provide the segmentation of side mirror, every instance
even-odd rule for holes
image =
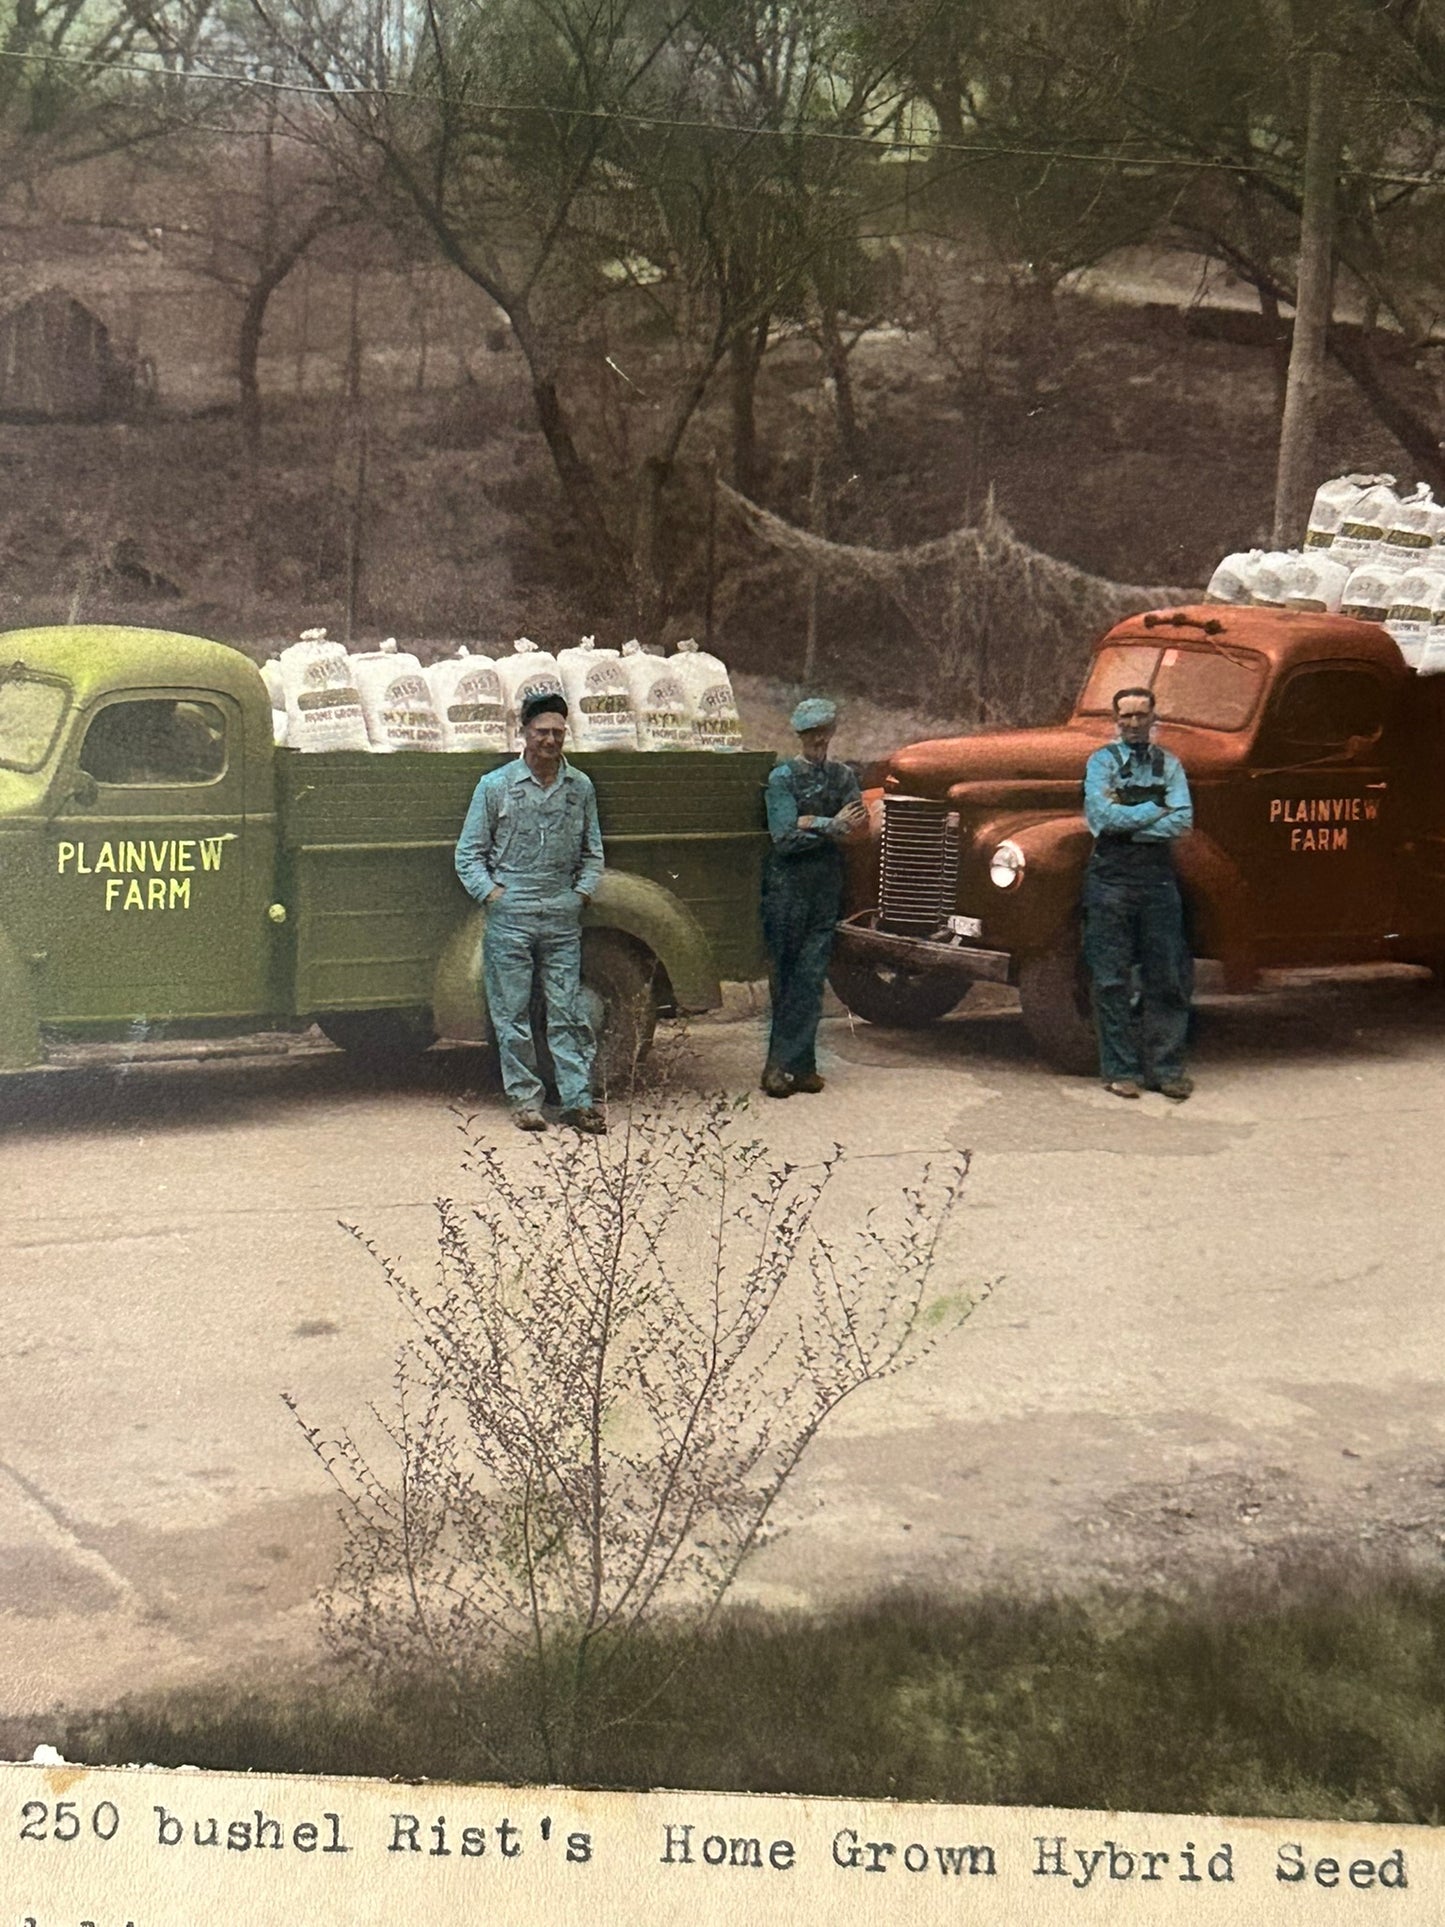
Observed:
[[[63,810],[74,804],[83,810],[93,808],[99,800],[99,786],[97,780],[88,772],[82,770],[78,772],[67,794],[62,800],[60,807]]]

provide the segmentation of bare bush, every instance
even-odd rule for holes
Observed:
[[[701,1632],[711,1623],[817,1430],[848,1396],[920,1358],[972,1308],[964,1299],[929,1296],[931,1273],[968,1167],[966,1153],[912,1160],[902,1182],[895,1159],[852,1162],[840,1146],[811,1167],[778,1160],[747,1134],[745,1113],[732,1100],[672,1094],[641,1099],[605,1141],[559,1135],[500,1149],[477,1117],[462,1120],[465,1170],[480,1182],[480,1203],[439,1200],[437,1278],[423,1289],[353,1226],[413,1324],[397,1362],[392,1406],[373,1413],[386,1442],[302,1428],[345,1500],[346,1545],[327,1609],[328,1635],[341,1656],[381,1679],[410,1669],[443,1691],[462,1721],[477,1669],[507,1663],[524,1669],[527,1735],[474,1734],[500,1770],[585,1775],[593,1740],[607,1727],[638,1717],[666,1686],[645,1633],[659,1620]]]

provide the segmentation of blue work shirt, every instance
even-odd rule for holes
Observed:
[[[521,757],[488,773],[478,782],[456,847],[455,868],[465,888],[479,903],[500,885],[512,907],[539,905],[573,890],[591,899],[603,875],[603,849],[594,788],[590,778],[563,760],[556,779],[545,787]]]
[[[802,856],[829,847],[836,848],[832,819],[849,803],[860,799],[861,793],[856,774],[847,764],[829,759],[817,764],[802,756],[777,764],[770,773],[766,791],[766,815],[775,855],[782,858]],[[799,816],[813,816],[814,826],[805,830],[798,829]]]
[[[1151,742],[1132,749],[1120,739],[1095,751],[1087,761],[1084,785],[1084,811],[1093,835],[1126,838],[1136,843],[1166,843],[1186,833],[1193,825],[1192,801],[1185,770],[1176,756]],[[1113,800],[1113,791],[1125,785],[1156,783],[1150,761],[1156,754],[1162,759],[1164,786],[1163,801],[1123,804]]]

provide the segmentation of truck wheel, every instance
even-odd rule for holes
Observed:
[[[584,934],[581,972],[584,1007],[596,1041],[595,1079],[600,1091],[625,1092],[636,1069],[651,1047],[658,1017],[654,989],[655,964],[650,956],[624,938],[605,931]],[[545,1038],[545,1016],[540,997],[534,999],[532,1016],[539,1072],[550,1089],[555,1090],[554,1068]]]
[[[1037,1049],[1053,1068],[1070,1075],[1086,1076],[1098,1074],[1098,1048],[1087,969],[1082,956],[1077,932],[1049,952],[1020,963],[1018,986],[1024,1024]]]
[[[396,1010],[330,1012],[318,1016],[317,1024],[330,1041],[361,1062],[380,1068],[401,1066],[423,1054],[437,1039],[430,1012],[422,1007]]]
[[[829,983],[848,1010],[865,1021],[885,1028],[916,1029],[931,1025],[949,1013],[963,997],[966,986],[956,977],[940,972],[912,973],[892,965],[835,955],[829,970]]]

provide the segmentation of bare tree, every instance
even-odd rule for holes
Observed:
[[[334,166],[324,149],[297,128],[306,111],[284,110],[282,93],[270,85],[239,105],[226,127],[197,139],[168,143],[154,184],[164,188],[167,203],[158,226],[170,256],[224,287],[234,303],[235,325],[233,360],[243,446],[253,468],[260,452],[263,418],[259,363],[270,302],[303,258],[326,237],[365,223],[365,212],[352,176]]]
[[[431,232],[442,255],[502,308],[528,367],[536,418],[583,545],[624,592],[640,631],[655,635],[667,607],[666,504],[686,436],[719,368],[729,359],[744,377],[766,341],[768,318],[806,273],[817,216],[830,236],[853,213],[811,190],[867,132],[880,69],[847,73],[848,40],[824,9],[781,66],[777,32],[750,67],[737,56],[738,17],[764,13],[748,0],[666,9],[611,0],[511,0],[486,10],[435,0],[410,36],[393,18],[322,10],[316,0],[252,0],[266,31],[330,101],[336,127],[356,149],[376,154],[396,195]],[[630,370],[612,349],[620,334],[644,365]]]
[[[154,141],[206,112],[217,88],[191,85],[219,29],[212,0],[97,0],[91,5],[72,0],[11,0],[0,37],[0,194],[31,194],[53,172]]]
[[[526,1665],[531,1735],[478,1734],[499,1771],[585,1776],[592,1744],[604,1726],[638,1718],[664,1687],[644,1637],[657,1622],[699,1634],[712,1622],[817,1431],[843,1401],[921,1357],[970,1310],[967,1300],[929,1296],[932,1273],[966,1173],[967,1156],[854,1166],[839,1147],[814,1167],[771,1160],[730,1099],[663,1098],[635,1105],[627,1124],[606,1141],[557,1139],[506,1154],[468,1119],[466,1167],[479,1182],[480,1202],[438,1204],[440,1259],[436,1288],[420,1288],[359,1232],[411,1321],[412,1339],[399,1357],[384,1456],[346,1433],[335,1439],[309,1424],[305,1434],[344,1496],[347,1544],[328,1612],[332,1638],[343,1655],[383,1678],[413,1667],[444,1686],[463,1719],[477,1668],[510,1659]]]
[[[1314,53],[1337,56],[1337,108],[1344,134],[1331,236],[1342,290],[1352,291],[1365,311],[1365,327],[1329,326],[1327,350],[1431,480],[1445,482],[1435,410],[1420,406],[1420,380],[1445,295],[1438,266],[1445,216],[1433,187],[1445,158],[1445,47],[1434,6],[1361,0],[1044,0],[929,12],[923,0],[923,20],[910,61],[910,79],[938,134],[916,210],[919,225],[992,236],[1006,276],[1044,295],[1065,274],[1132,240],[1212,255],[1258,289],[1262,315],[1257,337],[1275,353],[1287,331],[1279,312],[1297,302],[1308,122],[1305,76]]]

